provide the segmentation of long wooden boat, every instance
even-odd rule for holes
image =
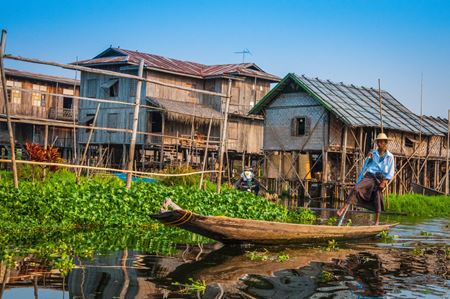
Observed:
[[[373,226],[344,226],[310,225],[254,220],[219,216],[205,216],[196,214],[190,211],[179,209],[163,212],[157,214],[151,215],[151,217],[166,225],[175,226],[207,237],[218,241],[225,244],[262,244],[267,245],[303,243],[315,243],[333,239],[338,240],[347,239],[345,240],[358,239],[372,237],[383,231],[388,230],[397,224],[389,224]]]

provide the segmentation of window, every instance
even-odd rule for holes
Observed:
[[[73,99],[69,97],[64,97],[63,100],[63,109],[72,109],[72,107]]]
[[[22,92],[19,90],[14,89],[10,89],[9,91],[8,89],[8,96],[11,103],[20,104],[21,104]],[[7,86],[9,87],[22,88],[22,82],[14,81],[7,80]]]
[[[72,89],[68,89],[64,88],[63,90],[63,94],[66,95],[74,95],[74,90]]]
[[[291,135],[294,136],[300,136],[309,135],[309,119],[305,117],[295,117],[297,118],[293,118],[291,122]]]
[[[37,84],[33,84],[32,86],[32,90],[33,90],[31,98],[32,98],[32,106],[39,107],[45,107],[46,105],[46,95],[41,93],[42,92],[46,92],[47,90],[47,86]]]
[[[87,114],[86,116],[86,120],[84,125],[89,127],[93,125],[95,114]],[[86,128],[85,131],[88,132],[90,131],[90,128]]]
[[[32,92],[32,106],[39,107],[41,106],[41,94],[38,92]]]
[[[95,98],[96,97],[97,85],[97,79],[88,79],[87,82],[87,87],[86,96],[91,98]]]
[[[41,107],[45,107],[44,108],[46,107],[46,96],[45,94],[41,94]]]
[[[411,139],[407,137],[405,137],[405,142],[404,140],[405,146],[405,147],[412,148],[414,147],[414,140]]]
[[[106,95],[110,97],[118,97],[119,93],[119,79],[110,79],[101,84],[101,88],[105,91]]]

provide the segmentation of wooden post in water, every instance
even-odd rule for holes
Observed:
[[[13,176],[14,187],[17,188],[19,187],[17,170],[16,158],[15,153],[15,143],[14,136],[11,119],[9,111],[9,101],[7,93],[7,88],[6,79],[3,60],[6,44],[6,38],[7,34],[6,30],[2,30],[0,45],[0,67],[2,86],[2,90],[3,100],[5,108],[5,115],[6,113],[8,131],[10,147],[11,155],[11,160]]]
[[[222,172],[223,170],[223,162],[225,150],[225,144],[227,141],[227,137],[228,115],[229,107],[231,96],[231,88],[232,80],[228,78],[228,85],[226,101],[225,108],[225,112],[222,132],[219,155],[219,166],[217,180],[217,188],[216,190],[219,194],[221,191]]]
[[[204,153],[204,155],[202,167],[202,171],[199,185],[199,189],[202,189],[203,183],[204,173],[207,161],[208,152],[210,136],[212,124],[212,118],[211,118],[209,123],[207,136],[206,145]]]
[[[339,200],[344,200],[345,194],[345,178],[346,172],[345,174],[346,166],[347,146],[347,133],[348,129],[347,126],[344,126],[344,130],[343,135],[341,153],[340,176],[340,182],[341,184]]]
[[[83,153],[83,154],[80,161],[80,165],[82,165],[85,163],[88,150],[93,134],[94,131],[93,128],[91,128],[86,143]],[[92,126],[93,127],[95,127],[99,112],[100,106],[102,104],[98,103],[97,106],[93,121]],[[80,167],[77,171],[77,181],[78,181],[81,174],[82,169]]]
[[[446,178],[445,182],[446,182],[445,190],[445,194],[448,195],[449,195],[449,174],[450,176],[449,170],[450,147],[450,110],[449,108],[448,113],[448,125],[447,142],[447,146],[446,165]]]
[[[129,158],[127,168],[128,172],[127,177],[126,187],[129,189],[131,187],[132,179],[133,162],[135,154],[135,149],[137,133],[139,116],[139,107],[141,100],[142,86],[142,82],[140,79],[137,83],[135,101],[133,120],[132,134],[130,143],[129,154]],[[138,76],[143,78],[144,61],[142,58],[139,65]]]

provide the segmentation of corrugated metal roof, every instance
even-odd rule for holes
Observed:
[[[7,68],[5,68],[5,74],[8,78],[9,76],[13,77],[16,77],[32,79],[43,81],[52,82],[56,82],[71,85],[80,85],[80,81],[64,77],[42,74],[35,73]]]
[[[333,113],[342,121],[348,125],[354,127],[380,127],[379,96],[378,90],[370,87],[358,87],[354,85],[349,85],[316,78],[309,78],[303,75],[288,74],[274,89],[261,99],[249,113],[254,114],[259,114],[265,106],[269,104],[284,88],[290,80],[297,83],[327,109]],[[389,92],[382,90],[381,93],[383,105],[383,127],[390,129],[416,133],[420,131],[426,135],[444,135],[447,131],[447,125],[440,121],[432,120],[428,119],[422,122],[422,129],[420,123],[420,117],[412,112],[392,96]]]
[[[202,78],[229,75],[236,75],[256,77],[262,78],[273,82],[277,82],[281,79],[276,76],[265,72],[255,64],[251,63],[230,64],[212,65],[207,65],[194,62],[179,60],[165,57],[153,54],[145,53],[118,48],[109,48],[92,59],[79,61],[75,64],[84,65],[95,65],[113,63],[120,63],[138,65],[141,59],[144,59],[145,67],[187,75]]]

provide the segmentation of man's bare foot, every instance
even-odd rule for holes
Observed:
[[[374,225],[377,226],[379,225],[379,221],[376,221]]]
[[[340,218],[344,212],[344,208],[341,208],[341,209],[337,211],[337,214]]]

